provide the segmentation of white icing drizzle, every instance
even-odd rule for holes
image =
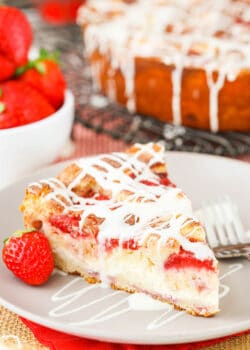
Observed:
[[[172,74],[172,107],[173,121],[176,125],[181,123],[181,82],[184,68],[205,69],[206,73],[210,99],[209,107],[210,125],[212,131],[218,131],[218,96],[225,83],[225,79],[232,81],[236,79],[241,70],[250,68],[250,30],[249,21],[250,6],[248,1],[240,0],[226,0],[220,1],[204,0],[156,0],[152,1],[144,0],[138,0],[130,4],[122,1],[110,0],[88,0],[86,4],[79,10],[78,23],[85,26],[84,36],[87,56],[91,55],[96,49],[110,58],[112,69],[121,69],[125,80],[125,92],[127,96],[127,107],[133,113],[136,108],[135,83],[135,58],[140,57],[156,58],[166,64],[174,67]],[[218,75],[215,82],[212,78],[212,71]]]
[[[184,194],[181,189],[159,184],[159,177],[150,168],[156,164],[165,164],[165,154],[162,146],[150,143],[145,145],[135,144],[136,151],[132,154],[120,153],[114,153],[78,160],[74,163],[82,170],[67,187],[57,179],[42,180],[39,184],[47,184],[53,190],[43,197],[45,201],[53,199],[62,206],[65,213],[76,211],[80,214],[79,230],[83,228],[85,221],[90,215],[94,215],[102,221],[99,225],[98,241],[101,254],[105,249],[105,244],[111,239],[118,239],[119,245],[132,240],[142,245],[152,233],[159,238],[157,243],[159,249],[171,238],[176,239],[184,249],[194,253],[197,259],[204,260],[208,258],[214,259],[214,255],[208,246],[199,242],[190,242],[188,238],[181,234],[181,230],[187,225],[197,221],[193,216],[190,200]],[[73,191],[87,176],[91,176],[105,193],[110,193],[109,200],[98,200],[95,195],[90,198],[79,197]],[[143,181],[150,181],[158,186],[149,186]],[[130,177],[127,172],[133,173],[135,178]],[[190,229],[189,236],[194,232]]]
[[[180,101],[181,91],[182,73],[183,67],[181,64],[176,66],[172,73],[172,82],[173,90],[172,105],[173,123],[176,125],[181,125],[181,108]]]
[[[219,104],[218,101],[219,93],[221,89],[224,85],[226,75],[222,70],[220,71],[216,80],[214,80],[213,75],[213,71],[209,69],[206,70],[207,76],[207,80],[209,88],[209,105],[210,123],[210,127],[211,131],[216,132],[219,130],[218,108]]]
[[[98,108],[103,108],[107,107],[107,106],[109,102],[107,98],[102,95],[92,95],[90,99],[90,104],[94,107],[100,109]]]
[[[136,106],[135,95],[134,91],[135,79],[135,61],[134,57],[127,57],[128,59],[121,64],[121,69],[125,79],[125,93],[127,97],[127,104],[126,104],[128,109],[131,113],[135,112]]]
[[[172,105],[173,123],[176,125],[181,125],[181,97],[182,79],[182,75],[184,67],[184,58],[187,53],[189,49],[191,44],[189,40],[187,40],[183,45],[183,55],[179,55],[175,60],[175,67],[172,72],[172,91],[173,89],[172,95],[173,93],[172,100]]]

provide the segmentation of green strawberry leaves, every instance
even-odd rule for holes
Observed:
[[[27,229],[17,230],[15,231],[12,236],[9,237],[4,239],[3,244],[4,242],[4,245],[8,244],[9,241],[11,237],[15,237],[18,238],[24,235],[25,234],[32,232],[36,231],[35,230],[34,228],[29,228],[31,229]]]
[[[6,107],[4,103],[2,102],[0,102],[0,114],[4,112]]]
[[[1,101],[0,102],[0,114],[4,112],[6,108],[5,104]],[[3,93],[2,89],[0,87],[0,97],[2,97]]]
[[[48,52],[46,49],[42,48],[39,51],[39,57],[33,60],[29,60],[27,64],[24,65],[17,68],[15,72],[15,76],[19,76],[21,75],[30,69],[35,68],[39,73],[43,75],[46,74],[46,67],[44,63],[42,62],[45,60],[50,60],[58,64],[59,64],[59,55],[60,55],[59,51],[55,51],[52,53]]]

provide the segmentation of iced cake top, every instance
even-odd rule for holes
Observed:
[[[125,153],[112,153],[78,160],[69,165],[58,177],[30,184],[29,189],[30,193],[47,186],[51,189],[44,196],[43,200],[53,202],[61,207],[61,214],[72,215],[76,214],[79,218],[79,229],[84,231],[90,222],[98,227],[98,240],[101,246],[108,240],[118,239],[120,243],[132,241],[142,246],[149,237],[156,236],[159,248],[169,240],[175,240],[186,250],[195,254],[197,258],[202,260],[213,257],[213,253],[205,243],[205,233],[201,225],[193,215],[190,201],[182,191],[170,182],[167,175],[164,149],[161,145],[150,143],[145,145],[136,144]]]

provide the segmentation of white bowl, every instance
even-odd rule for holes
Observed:
[[[0,130],[0,189],[28,174],[32,171],[49,164],[59,156],[63,148],[70,136],[74,114],[74,96],[68,89],[65,94],[65,100],[62,107],[50,116],[36,122],[22,126],[13,128]]]

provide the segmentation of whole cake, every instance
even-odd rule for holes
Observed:
[[[78,12],[78,22],[83,30],[86,56],[90,62],[94,81],[99,89],[111,99],[127,106],[130,111],[152,116],[163,121],[169,121],[175,124],[210,130],[214,132],[221,130],[250,131],[250,5],[248,0],[152,0],[88,0]]]
[[[136,144],[125,153],[113,153],[77,160],[65,168],[57,177],[30,184],[27,188],[26,193],[21,209],[23,213],[25,226],[42,230],[48,238],[53,250],[56,266],[68,273],[78,273],[90,283],[103,282],[115,288],[131,292],[143,292],[155,298],[169,303],[194,315],[209,316],[218,312],[218,264],[211,249],[207,246],[203,227],[193,215],[190,202],[186,195],[169,180],[166,167],[164,149],[160,145],[151,143],[144,145]]]

